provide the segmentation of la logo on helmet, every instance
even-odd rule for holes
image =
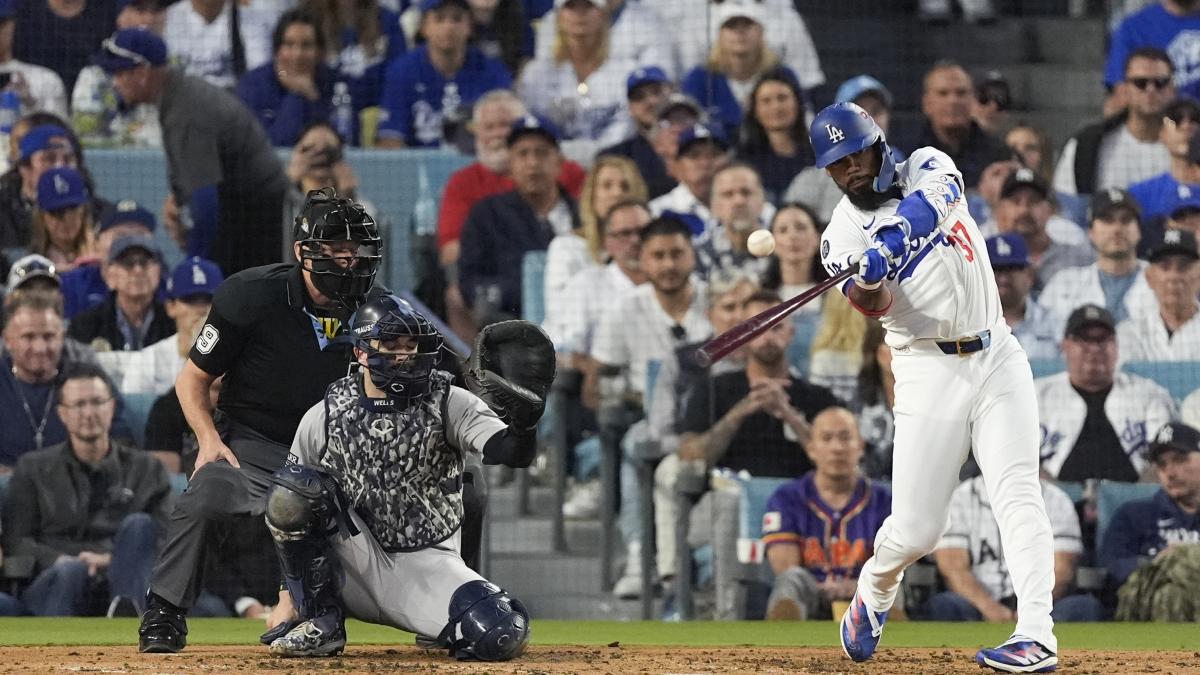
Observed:
[[[843,131],[831,124],[826,124],[825,128],[829,136],[829,141],[835,143],[845,140]]]

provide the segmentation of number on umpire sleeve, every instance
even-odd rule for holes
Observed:
[[[205,324],[196,341],[196,347],[199,352],[206,355],[210,353],[216,345],[219,340],[219,332],[215,327],[210,324]]]

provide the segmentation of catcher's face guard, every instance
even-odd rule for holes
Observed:
[[[394,296],[387,296],[365,306],[356,314],[353,327],[360,364],[366,368],[372,383],[389,397],[407,406],[429,394],[430,375],[440,356],[443,343],[442,336],[430,322],[403,300]]]
[[[348,309],[354,309],[361,304],[373,283],[382,259],[382,243],[375,220],[358,204],[349,199],[338,198],[331,187],[311,192],[295,223],[294,233],[302,266],[317,291]]]

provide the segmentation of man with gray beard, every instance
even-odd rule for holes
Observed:
[[[747,247],[748,238],[753,231],[767,228],[775,213],[775,207],[766,201],[760,176],[754,168],[742,162],[732,162],[717,170],[712,179],[711,200],[711,211],[716,221],[716,227],[712,227],[696,241],[697,269],[706,279],[716,273],[739,271],[756,280],[766,270],[768,257],[758,258],[751,255]]]

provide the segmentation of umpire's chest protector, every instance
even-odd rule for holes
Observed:
[[[340,379],[330,386],[325,398],[327,417],[327,440],[320,461],[321,468],[333,476],[351,504],[384,550],[390,552],[420,550],[445,540],[457,530],[463,517],[462,494],[463,461],[461,452],[447,443],[444,427],[446,397],[449,390],[449,376],[436,371],[432,375],[430,394],[420,403],[400,412],[370,411],[361,403],[358,384],[353,376]]]

